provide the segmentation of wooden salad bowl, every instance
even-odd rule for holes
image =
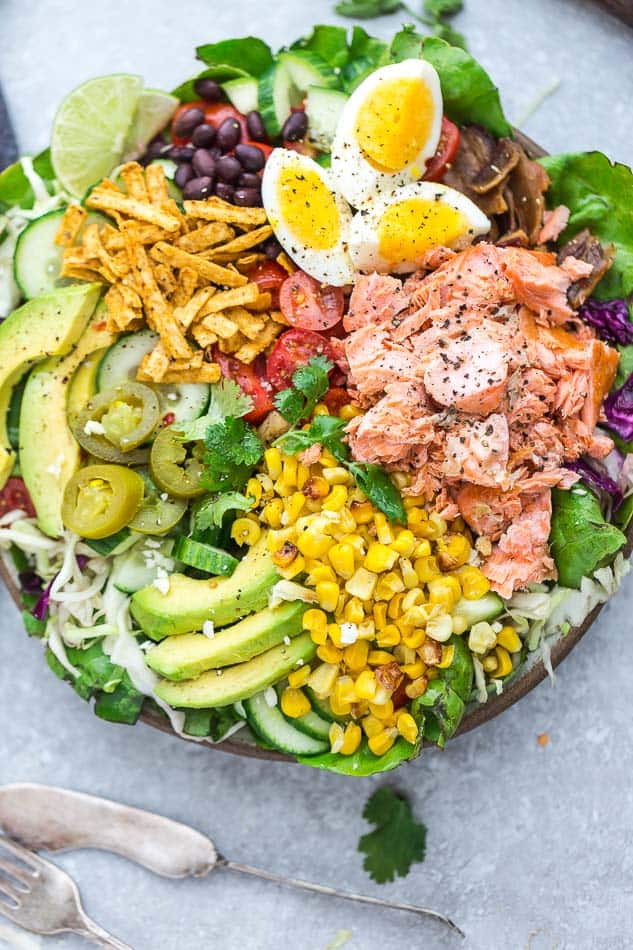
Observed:
[[[461,735],[488,722],[516,703],[545,679],[548,674],[541,660],[535,661],[528,658],[523,669],[500,694],[489,697],[487,702],[467,711],[456,734]],[[275,761],[290,762],[295,760],[290,756],[276,751],[260,748],[250,736],[240,737],[239,733],[217,744],[209,740],[189,739],[204,746],[242,756]],[[565,637],[561,635],[551,647],[551,667],[556,668],[567,656],[593,624],[604,605],[598,605],[587,617],[582,624],[571,629]],[[155,710],[145,710],[139,720],[165,733],[174,734],[168,720]],[[20,593],[4,563],[0,560],[0,576],[16,605],[20,608]],[[548,153],[522,133],[515,130],[516,138],[532,158],[538,158]],[[628,541],[622,552],[628,558],[633,550],[633,523],[627,533]],[[429,747],[435,744],[425,742]]]

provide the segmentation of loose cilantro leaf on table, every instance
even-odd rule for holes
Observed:
[[[316,405],[329,389],[329,372],[332,368],[332,363],[322,356],[318,356],[310,359],[308,363],[297,368],[292,377],[292,387],[281,391],[274,398],[275,406],[284,418],[292,425],[311,416]]]
[[[378,883],[392,882],[396,876],[404,877],[408,874],[412,864],[424,861],[426,846],[426,829],[424,825],[415,821],[411,808],[406,799],[389,788],[378,788],[368,799],[362,815],[367,821],[376,826],[375,830],[361,837],[358,850],[366,855],[363,866],[372,879]]]
[[[224,515],[228,512],[237,510],[246,511],[252,508],[251,500],[241,493],[229,491],[216,497],[206,499],[199,504],[194,517],[196,530],[203,531],[213,527],[222,527]]]
[[[465,40],[463,35],[453,30],[447,20],[462,11],[463,5],[463,0],[424,0],[418,14],[411,6],[401,0],[344,0],[336,5],[335,10],[340,15],[356,19],[370,19],[402,11],[429,28],[430,32],[450,42],[454,45],[465,47]]]
[[[208,426],[204,442],[207,450],[204,455],[205,472],[202,477],[202,484],[211,491],[239,491],[244,487],[254,468],[263,457],[264,449],[263,442],[254,429],[243,420],[229,416],[221,422]]]

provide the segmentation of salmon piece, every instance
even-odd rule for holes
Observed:
[[[502,536],[482,569],[490,581],[493,589],[504,598],[509,598],[514,590],[523,589],[529,584],[547,579],[556,579],[557,575],[555,564],[549,553],[548,541],[550,532],[552,507],[550,490],[546,490],[534,496],[527,496],[522,512],[513,522]]]
[[[554,407],[558,414],[564,418],[572,416],[581,412],[586,401],[589,390],[589,373],[581,370],[573,370],[560,378],[557,386]]]
[[[613,450],[615,446],[613,439],[596,429],[592,435],[588,446],[585,453],[595,459],[602,460],[606,458]],[[631,455],[626,455],[625,463],[633,459]]]
[[[522,248],[509,247],[503,249],[503,269],[512,284],[516,301],[535,311],[544,322],[564,323],[573,317],[574,313],[567,300],[567,291],[571,283],[569,276],[559,267],[554,264],[545,264],[538,254]]]
[[[528,368],[517,372],[511,377],[508,387],[508,395],[509,421],[510,427],[517,426],[528,426],[533,424],[551,411],[554,405],[557,389],[556,383],[542,370],[534,368]]]
[[[366,326],[353,332],[345,343],[345,354],[348,365],[352,383],[362,396],[373,396],[384,392],[391,383],[414,380],[422,376],[423,366],[418,356],[400,345],[392,342],[384,328],[370,326]]]
[[[487,415],[497,409],[506,391],[507,377],[507,367],[504,347],[481,329],[475,329],[440,347],[425,369],[424,382],[428,394],[440,405],[479,415]]]
[[[591,274],[593,270],[593,265],[587,262],[570,255],[563,259],[559,266],[570,278],[572,283],[585,278]]]
[[[464,484],[459,490],[456,497],[456,502],[463,519],[478,535],[487,537],[493,541],[498,540],[511,523],[521,514],[522,507],[518,491],[500,492],[497,488],[483,487],[471,484]]]
[[[564,205],[560,205],[551,211],[545,210],[543,214],[543,226],[538,236],[538,243],[546,243],[550,241],[555,241],[567,226],[570,216],[570,209]]]
[[[539,366],[550,376],[559,377],[574,369],[589,370],[591,362],[590,344],[594,338],[580,338],[560,326],[549,327],[538,324],[530,310],[522,307],[519,314],[520,330],[527,344],[527,354],[530,364]]]
[[[620,357],[618,351],[599,340],[595,339],[589,344],[590,358],[590,364],[588,397],[585,402],[581,415],[582,420],[592,433],[598,421],[601,408],[604,399],[614,383],[617,372]]]
[[[403,292],[402,282],[394,277],[375,274],[360,277],[355,285],[350,298],[348,313],[343,318],[344,329],[349,332],[371,325],[386,323],[392,320],[409,305],[409,295]]]
[[[534,472],[516,481],[514,486],[517,491],[523,494],[530,494],[555,487],[563,489],[567,489],[571,487],[579,480],[580,476],[570,469],[555,467]]]
[[[508,479],[509,433],[506,415],[497,413],[489,415],[485,420],[466,419],[449,431],[446,442],[446,459],[443,472],[447,478],[471,482],[476,485],[504,487]]]
[[[426,459],[426,454],[419,451],[436,439],[435,427],[444,417],[429,410],[427,397],[422,384],[399,382],[387,386],[386,395],[362,416],[358,416],[349,422],[346,431],[353,456],[357,461],[390,465],[401,462],[406,465],[412,462],[418,463]]]

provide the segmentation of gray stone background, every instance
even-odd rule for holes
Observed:
[[[545,683],[494,723],[453,742],[444,754],[431,752],[394,775],[362,780],[344,779],[298,767],[236,759],[138,726],[132,729],[100,723],[70,690],[47,672],[38,643],[26,639],[8,597],[2,594],[0,649],[0,781],[41,781],[101,794],[183,820],[214,836],[220,850],[232,858],[325,883],[428,905],[451,915],[468,934],[464,944],[433,923],[300,894],[222,872],[203,881],[167,882],[115,857],[86,852],[57,859],[78,879],[88,912],[137,950],[324,950],[340,931],[351,931],[345,950],[469,947],[478,950],[624,948],[633,945],[633,714],[632,578],[560,670],[556,690]],[[83,3],[67,0],[0,0],[0,75],[21,146],[26,151],[44,147],[57,103],[72,86],[93,75],[118,71],[143,73],[148,85],[170,88],[195,71],[193,48],[200,43],[252,31],[278,46],[308,30],[312,22],[334,20],[329,0],[263,2],[202,0]],[[625,163],[633,157],[633,33],[589,2],[574,0],[468,0],[458,22],[472,49],[500,85],[508,117],[517,122],[541,91],[560,79],[559,89],[522,127],[550,151],[600,148]],[[428,830],[428,857],[403,880],[379,888],[366,877],[355,845],[367,828],[360,815],[370,791],[384,783],[406,791]],[[397,15],[370,24],[370,29],[388,36],[402,19]],[[42,942],[46,946],[80,946],[72,937]],[[538,733],[550,734],[547,747],[537,745]]]

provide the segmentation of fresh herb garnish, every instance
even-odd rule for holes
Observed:
[[[310,418],[316,405],[329,389],[329,373],[333,364],[322,355],[311,358],[308,363],[297,368],[292,377],[292,387],[281,391],[274,398],[275,407],[290,424],[294,425],[303,419]]]
[[[194,516],[195,529],[201,532],[213,527],[222,527],[224,515],[230,511],[249,511],[252,506],[252,500],[238,492],[227,492],[216,497],[206,499],[199,504]]]
[[[253,407],[252,401],[233,380],[224,379],[210,387],[210,401],[205,415],[179,426],[183,441],[192,441],[203,440],[210,425],[220,423],[228,417],[239,418],[249,413]]]
[[[387,787],[383,787],[376,790],[369,798],[363,811],[363,816],[367,821],[376,826],[375,830],[361,837],[358,850],[366,855],[362,866],[376,883],[392,882],[396,876],[404,877],[408,874],[412,864],[424,861],[426,846],[426,827],[414,819],[410,805],[404,797]]]
[[[242,491],[253,470],[263,456],[264,444],[255,430],[243,420],[230,416],[220,422],[208,426],[204,440],[207,451],[204,455],[205,472],[202,477],[203,486],[212,492]]]
[[[49,649],[46,654],[48,664],[52,671],[61,679],[69,681],[77,694],[86,701],[95,696],[95,713],[101,718],[121,723],[135,724],[140,714],[145,697],[135,689],[127,672],[123,667],[113,664],[111,660],[104,652],[100,641],[96,641],[85,649],[66,647],[66,655],[71,665],[79,671],[79,675],[75,677],[65,669]]]
[[[429,28],[431,33],[444,39],[452,44],[465,48],[466,44],[463,35],[453,30],[447,20],[463,10],[463,0],[424,0],[421,11],[417,13],[406,3],[401,0],[344,0],[336,5],[335,10],[339,15],[356,19],[370,19],[402,11]]]

